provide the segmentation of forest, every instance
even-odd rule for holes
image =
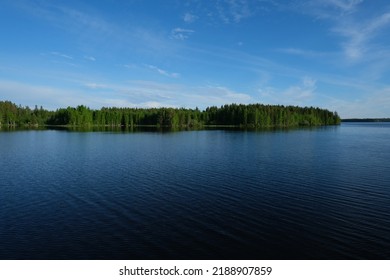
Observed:
[[[275,105],[252,104],[248,105],[238,104],[223,105],[219,107],[215,106],[208,107],[204,110],[180,108],[127,108],[105,107],[98,110],[89,108],[83,105],[72,107],[62,108],[52,111],[36,106],[32,109],[26,106],[17,105],[9,101],[0,101],[0,126],[19,127],[64,126],[88,126],[125,127],[148,126],[183,128],[199,128],[205,126],[231,126],[247,128],[278,127],[333,125],[339,124],[341,120],[337,113],[322,108]]]

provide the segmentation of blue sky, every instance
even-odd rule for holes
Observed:
[[[140,0],[96,0],[92,1],[60,0],[2,0],[0,6],[0,100],[9,100],[25,106],[41,105],[49,109],[83,104],[92,108],[111,107],[179,107],[204,109],[208,106],[235,103],[261,103],[320,107],[336,111],[344,118],[355,117],[390,117],[390,5],[389,1],[337,0],[286,1],[282,0],[166,0],[162,1]]]

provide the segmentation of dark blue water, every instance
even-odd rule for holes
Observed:
[[[0,259],[390,259],[390,123],[349,123],[334,127],[283,131],[190,131],[166,133],[154,132],[121,133],[113,132],[72,132],[56,130],[0,132]]]

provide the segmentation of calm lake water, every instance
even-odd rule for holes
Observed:
[[[344,123],[339,126],[308,129],[265,131],[245,131],[211,130],[164,133],[160,132],[73,132],[56,130],[0,132],[0,259],[390,259],[390,123]]]

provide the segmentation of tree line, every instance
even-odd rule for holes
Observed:
[[[0,101],[0,126],[36,127],[41,126],[101,126],[124,127],[147,126],[184,128],[196,128],[204,126],[233,126],[250,128],[273,127],[309,126],[326,125],[340,124],[340,118],[337,113],[322,108],[275,105],[253,104],[248,105],[238,104],[223,105],[219,107],[215,106],[208,107],[204,110],[180,108],[128,108],[104,107],[98,110],[91,109],[83,105],[72,107],[62,108],[52,111],[37,106],[33,109],[15,104],[9,101]]]
[[[343,119],[340,121],[345,122],[390,122],[390,118],[352,118],[348,119]]]

